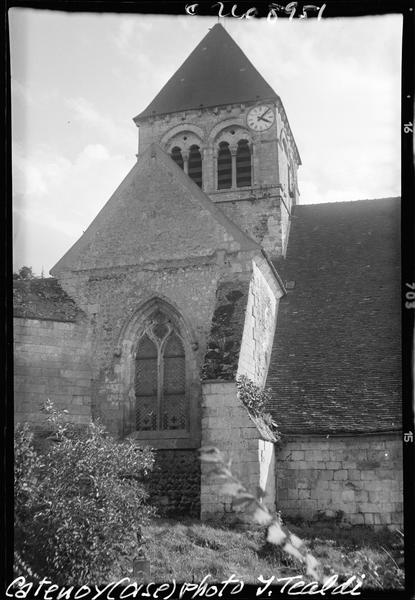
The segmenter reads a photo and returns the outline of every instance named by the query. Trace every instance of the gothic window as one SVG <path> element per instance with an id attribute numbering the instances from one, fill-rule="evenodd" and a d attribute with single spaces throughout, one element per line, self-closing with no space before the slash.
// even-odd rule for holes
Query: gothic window
<path id="1" fill-rule="evenodd" d="M 236 161 L 236 183 L 237 187 L 242 187 L 251 186 L 251 154 L 248 140 L 244 139 L 239 141 L 237 146 Z"/>
<path id="2" fill-rule="evenodd" d="M 217 161 L 217 173 L 218 189 L 228 189 L 232 187 L 232 159 L 230 150 L 228 142 L 220 142 L 219 147 Z"/>
<path id="3" fill-rule="evenodd" d="M 150 317 L 138 344 L 135 365 L 136 431 L 152 431 L 185 430 L 187 425 L 186 374 L 185 352 L 183 342 L 171 320 L 158 308 Z"/>
<path id="4" fill-rule="evenodd" d="M 181 150 L 178 146 L 174 146 L 171 152 L 171 158 L 177 163 L 179 167 L 184 168 L 184 163 Z"/>
<path id="5" fill-rule="evenodd" d="M 188 167 L 188 174 L 193 181 L 200 187 L 202 187 L 202 160 L 199 147 L 196 145 L 192 145 L 189 152 Z"/>

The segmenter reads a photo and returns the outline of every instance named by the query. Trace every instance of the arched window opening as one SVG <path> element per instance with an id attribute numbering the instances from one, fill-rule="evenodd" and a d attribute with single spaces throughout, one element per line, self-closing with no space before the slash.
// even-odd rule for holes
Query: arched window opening
<path id="1" fill-rule="evenodd" d="M 217 171 L 218 189 L 227 189 L 231 188 L 232 184 L 232 158 L 228 142 L 221 142 L 219 146 L 217 162 Z"/>
<path id="2" fill-rule="evenodd" d="M 174 146 L 171 152 L 171 157 L 176 163 L 179 167 L 183 169 L 184 167 L 184 163 L 181 150 L 178 146 Z"/>
<path id="3" fill-rule="evenodd" d="M 287 157 L 289 156 L 287 144 L 285 138 L 283 138 L 283 146 L 285 153 Z"/>
<path id="4" fill-rule="evenodd" d="M 184 430 L 187 428 L 188 416 L 186 393 L 186 366 L 184 345 L 172 321 L 160 310 L 156 309 L 149 319 L 138 345 L 136 356 L 135 375 L 136 431 Z"/>
<path id="5" fill-rule="evenodd" d="M 197 145 L 192 145 L 189 152 L 188 167 L 188 174 L 193 181 L 201 188 L 202 186 L 202 160 L 200 150 Z"/>
<path id="6" fill-rule="evenodd" d="M 288 188 L 289 194 L 292 198 L 294 195 L 293 181 L 292 174 L 292 170 L 290 165 L 288 165 Z"/>
<path id="7" fill-rule="evenodd" d="M 243 139 L 239 141 L 237 146 L 236 163 L 236 181 L 237 187 L 242 187 L 251 186 L 251 153 L 248 141 Z"/>

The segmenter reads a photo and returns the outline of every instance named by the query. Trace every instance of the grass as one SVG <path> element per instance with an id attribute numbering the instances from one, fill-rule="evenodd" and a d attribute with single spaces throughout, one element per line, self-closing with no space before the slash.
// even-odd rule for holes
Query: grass
<path id="1" fill-rule="evenodd" d="M 258 583 L 257 577 L 261 575 L 266 579 L 271 577 L 280 578 L 305 574 L 301 564 L 286 555 L 281 549 L 267 543 L 265 529 L 238 530 L 216 524 L 184 519 L 180 521 L 159 519 L 143 529 L 145 555 L 150 559 L 152 579 L 157 581 L 200 582 L 207 574 L 211 574 L 211 581 L 223 581 L 232 574 L 246 583 Z M 344 531 L 335 525 L 286 523 L 288 527 L 296 534 L 307 541 L 312 553 L 322 564 L 326 575 L 337 573 L 341 582 L 353 575 L 365 575 L 363 587 L 375 589 L 401 589 L 404 584 L 404 574 L 400 566 L 402 551 L 402 540 L 399 533 L 386 530 L 375 532 L 368 528 L 358 526 Z"/>

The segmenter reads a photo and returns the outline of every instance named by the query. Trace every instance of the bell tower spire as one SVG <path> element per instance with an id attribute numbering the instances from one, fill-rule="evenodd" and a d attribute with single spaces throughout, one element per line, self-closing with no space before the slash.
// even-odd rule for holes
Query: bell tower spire
<path id="1" fill-rule="evenodd" d="M 272 257 L 284 254 L 288 237 L 291 208 L 298 200 L 297 170 L 301 160 L 280 98 L 253 65 L 219 22 L 207 34 L 147 107 L 134 120 L 140 131 L 139 155 L 153 142 L 160 145 L 185 172 L 223 211 L 252 237 L 257 240 Z"/>

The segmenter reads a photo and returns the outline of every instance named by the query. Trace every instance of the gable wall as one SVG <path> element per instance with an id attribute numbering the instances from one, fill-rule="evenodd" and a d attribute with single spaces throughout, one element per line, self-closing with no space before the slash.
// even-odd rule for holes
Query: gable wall
<path id="1" fill-rule="evenodd" d="M 241 242 L 254 245 L 218 211 L 212 207 L 210 202 L 172 160 L 158 149 L 151 156 L 149 151 L 131 171 L 79 240 L 55 266 L 51 271 L 60 280 L 65 271 L 72 270 L 77 272 L 93 269 L 105 269 L 130 265 L 137 265 L 152 269 L 147 264 L 162 261 L 197 259 L 201 260 L 219 250 L 233 252 L 239 250 Z"/>

